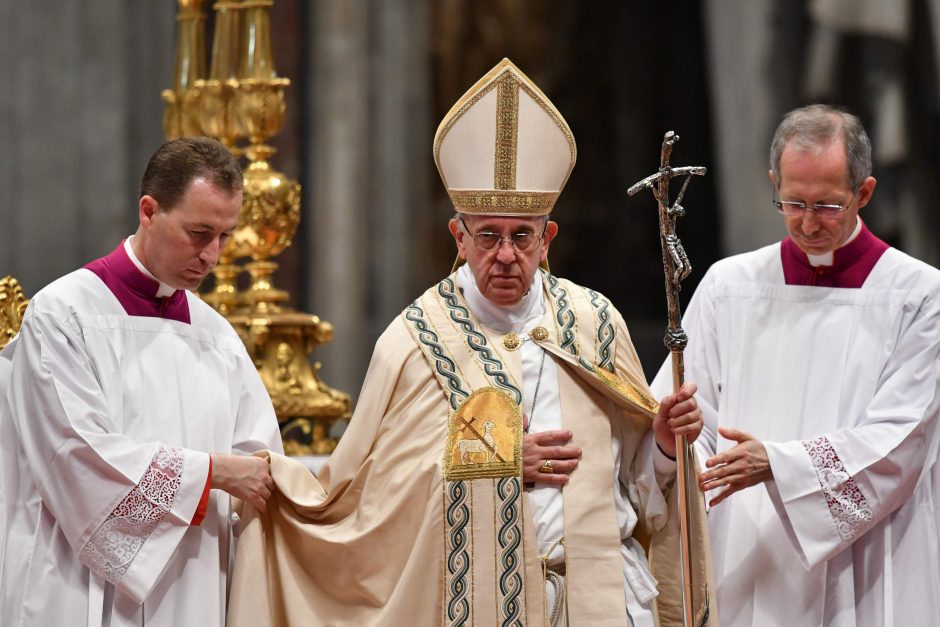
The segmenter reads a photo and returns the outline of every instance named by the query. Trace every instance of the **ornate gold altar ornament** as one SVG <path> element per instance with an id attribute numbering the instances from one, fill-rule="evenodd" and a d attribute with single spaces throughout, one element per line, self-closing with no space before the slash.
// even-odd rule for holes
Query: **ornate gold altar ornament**
<path id="1" fill-rule="evenodd" d="M 540 89 L 508 59 L 503 59 L 456 102 L 440 123 L 434 139 L 434 156 L 439 172 L 453 204 L 458 212 L 473 215 L 542 216 L 550 213 L 574 166 L 577 152 L 573 134 L 562 116 Z"/>
<path id="2" fill-rule="evenodd" d="M 674 393 L 680 388 L 684 380 L 683 351 L 687 344 L 687 337 L 681 326 L 681 310 L 678 296 L 681 281 L 691 273 L 691 265 L 675 230 L 677 219 L 686 213 L 681 201 L 692 175 L 705 175 L 707 168 L 699 166 L 672 167 L 670 163 L 671 153 L 679 138 L 672 130 L 665 134 L 661 148 L 660 170 L 635 184 L 627 190 L 630 197 L 644 189 L 650 189 L 657 202 L 659 213 L 660 236 L 668 311 L 668 325 L 663 344 L 671 351 Z M 701 614 L 695 607 L 692 591 L 695 584 L 692 580 L 690 563 L 691 539 L 690 499 L 703 497 L 697 488 L 696 471 L 693 467 L 690 446 L 685 435 L 676 435 L 677 471 L 676 488 L 680 527 L 680 556 L 682 587 L 683 621 L 686 627 L 695 625 L 696 616 Z M 683 184 L 675 201 L 670 204 L 669 187 L 672 178 L 684 177 Z"/>
<path id="3" fill-rule="evenodd" d="M 163 123 L 166 136 L 170 139 L 202 134 L 198 118 L 198 102 L 194 88 L 195 81 L 205 77 L 205 15 L 204 8 L 205 0 L 178 0 L 177 22 L 179 23 L 173 88 L 161 92 L 165 105 Z"/>
<path id="4" fill-rule="evenodd" d="M 0 279 L 0 349 L 6 346 L 19 331 L 29 301 L 25 296 L 18 281 L 10 275 Z"/>
<path id="5" fill-rule="evenodd" d="M 271 260 L 290 245 L 300 221 L 301 186 L 269 165 L 275 149 L 266 142 L 284 126 L 285 112 L 284 91 L 291 82 L 275 74 L 271 44 L 270 11 L 274 0 L 224 0 L 214 3 L 215 26 L 210 73 L 205 75 L 205 27 L 204 0 L 177 0 L 179 29 L 174 87 L 162 93 L 166 106 L 164 128 L 168 139 L 190 135 L 205 135 L 219 139 L 234 155 L 246 157 L 243 203 L 238 225 L 213 270 L 215 289 L 203 298 L 233 324 L 249 351 L 270 394 L 279 420 L 285 449 L 290 454 L 330 453 L 336 443 L 326 435 L 333 420 L 350 416 L 350 396 L 326 386 L 316 373 L 320 365 L 311 363 L 310 355 L 316 347 L 332 340 L 332 325 L 316 316 L 292 310 L 285 306 L 290 294 L 274 287 L 272 277 L 278 263 Z M 236 278 L 246 269 L 251 279 L 248 289 L 238 290 Z"/>

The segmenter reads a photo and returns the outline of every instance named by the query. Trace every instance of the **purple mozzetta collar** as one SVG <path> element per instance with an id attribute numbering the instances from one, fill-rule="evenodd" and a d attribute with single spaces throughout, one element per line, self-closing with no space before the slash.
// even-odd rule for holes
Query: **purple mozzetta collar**
<path id="1" fill-rule="evenodd" d="M 795 285 L 848 288 L 861 288 L 879 258 L 890 247 L 871 233 L 863 223 L 860 232 L 852 242 L 834 251 L 832 265 L 815 267 L 810 264 L 807 256 L 789 236 L 781 242 L 781 257 L 786 285 Z"/>
<path id="2" fill-rule="evenodd" d="M 112 253 L 87 264 L 85 268 L 96 274 L 109 288 L 130 316 L 153 317 L 175 320 L 190 325 L 190 314 L 185 290 L 176 290 L 171 296 L 160 298 L 156 296 L 160 283 L 142 273 L 127 255 L 122 242 Z"/>

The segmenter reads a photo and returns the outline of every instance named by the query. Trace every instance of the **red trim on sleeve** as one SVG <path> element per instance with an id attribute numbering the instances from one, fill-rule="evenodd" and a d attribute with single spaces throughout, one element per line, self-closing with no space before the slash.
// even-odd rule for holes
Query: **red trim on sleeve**
<path id="1" fill-rule="evenodd" d="M 212 472 L 212 459 L 210 454 L 209 461 L 209 467 L 205 486 L 200 500 L 192 520 L 191 522 L 191 526 L 199 526 L 205 517 L 208 504 Z"/>

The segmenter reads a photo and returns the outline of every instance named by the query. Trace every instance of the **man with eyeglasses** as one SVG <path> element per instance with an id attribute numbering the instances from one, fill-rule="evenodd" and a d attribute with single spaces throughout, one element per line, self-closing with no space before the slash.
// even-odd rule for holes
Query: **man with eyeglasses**
<path id="1" fill-rule="evenodd" d="M 874 194 L 870 142 L 859 120 L 846 111 L 826 105 L 812 105 L 789 112 L 777 128 L 769 155 L 775 205 L 782 214 L 789 236 L 777 244 L 718 262 L 706 274 L 692 299 L 683 323 L 690 339 L 685 355 L 687 376 L 699 384 L 698 399 L 707 423 L 696 446 L 706 462 L 699 479 L 710 500 L 709 518 L 721 625 L 930 625 L 940 616 L 940 559 L 937 529 L 938 470 L 936 466 L 940 399 L 940 272 L 877 239 L 858 216 Z M 653 389 L 668 389 L 668 361 L 654 382 Z"/>
<path id="2" fill-rule="evenodd" d="M 506 59 L 474 85 L 444 117 L 434 141 L 435 160 L 458 215 L 448 223 L 457 248 L 459 268 L 409 305 L 379 339 L 351 424 L 317 481 L 300 466 L 272 456 L 272 474 L 278 489 L 265 516 L 250 518 L 240 538 L 229 627 L 268 625 L 504 625 L 653 626 L 657 609 L 663 624 L 681 624 L 677 563 L 677 520 L 665 496 L 675 477 L 674 433 L 684 433 L 693 441 L 702 427 L 691 384 L 658 402 L 651 396 L 621 315 L 603 295 L 556 277 L 543 268 L 559 226 L 547 216 L 573 167 L 576 153 L 572 132 L 549 100 Z M 704 524 L 697 531 L 699 551 L 694 554 L 697 617 L 707 617 Z M 650 560 L 633 533 L 651 534 Z"/>

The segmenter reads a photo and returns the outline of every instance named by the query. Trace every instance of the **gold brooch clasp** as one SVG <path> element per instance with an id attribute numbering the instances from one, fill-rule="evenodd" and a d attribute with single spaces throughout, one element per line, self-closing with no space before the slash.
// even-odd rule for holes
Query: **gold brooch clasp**
<path id="1" fill-rule="evenodd" d="M 518 334 L 513 332 L 508 334 L 503 337 L 502 342 L 504 346 L 507 350 L 513 351 L 517 349 L 522 345 L 522 341 Z"/>
<path id="2" fill-rule="evenodd" d="M 531 339 L 537 342 L 541 342 L 547 340 L 549 335 L 547 329 L 541 326 L 537 326 L 531 331 L 529 335 Z"/>

